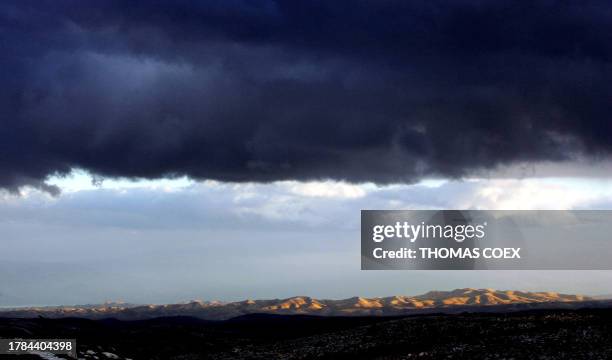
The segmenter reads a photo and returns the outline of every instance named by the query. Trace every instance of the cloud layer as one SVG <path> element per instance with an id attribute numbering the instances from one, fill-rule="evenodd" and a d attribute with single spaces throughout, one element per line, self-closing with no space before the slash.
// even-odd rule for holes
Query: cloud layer
<path id="1" fill-rule="evenodd" d="M 139 2 L 24 1 L 0 4 L 0 80 L 0 187 L 13 190 L 26 184 L 56 190 L 43 182 L 49 175 L 68 173 L 76 167 L 104 176 L 156 178 L 178 176 L 226 181 L 254 181 L 336 179 L 357 182 L 413 182 L 425 176 L 457 177 L 511 163 L 570 160 L 576 157 L 607 158 L 611 152 L 612 68 L 612 5 L 601 0 L 579 3 L 546 1 L 530 2 L 430 1 L 422 4 L 399 1 L 356 2 L 352 1 L 281 1 Z"/>

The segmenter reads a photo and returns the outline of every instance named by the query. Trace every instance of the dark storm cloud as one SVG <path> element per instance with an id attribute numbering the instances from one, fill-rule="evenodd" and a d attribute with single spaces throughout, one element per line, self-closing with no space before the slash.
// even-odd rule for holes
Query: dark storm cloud
<path id="1" fill-rule="evenodd" d="M 499 165 L 546 160 L 567 160 L 575 156 L 608 157 L 612 149 L 610 115 L 612 100 L 612 6 L 607 2 L 538 1 L 534 2 L 427 1 L 422 3 L 402 1 L 287 1 L 143 2 L 17 1 L 0 5 L 0 186 L 11 190 L 26 184 L 54 189 L 43 184 L 45 177 L 79 167 L 100 175 L 151 178 L 182 175 L 227 181 L 260 181 L 331 178 L 353 181 L 410 182 L 425 176 L 457 177 Z"/>

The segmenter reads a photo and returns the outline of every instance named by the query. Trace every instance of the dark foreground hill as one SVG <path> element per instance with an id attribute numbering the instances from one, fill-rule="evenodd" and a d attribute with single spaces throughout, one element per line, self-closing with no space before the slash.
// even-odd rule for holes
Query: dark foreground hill
<path id="1" fill-rule="evenodd" d="M 568 310 L 536 310 L 507 313 L 489 313 L 437 314 L 406 317 L 339 317 L 294 316 L 262 314 L 244 316 L 224 321 L 211 321 L 184 317 L 162 318 L 141 321 L 93 320 L 72 318 L 58 319 L 0 319 L 0 337 L 46 338 L 77 338 L 79 357 L 86 359 L 192 359 L 608 359 L 612 358 L 612 308 Z"/>

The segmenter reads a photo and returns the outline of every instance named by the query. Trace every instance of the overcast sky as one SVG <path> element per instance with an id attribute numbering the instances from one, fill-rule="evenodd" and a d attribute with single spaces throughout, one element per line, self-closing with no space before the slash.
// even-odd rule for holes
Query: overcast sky
<path id="1" fill-rule="evenodd" d="M 394 209 L 434 208 L 523 209 L 611 208 L 612 136 L 612 5 L 607 1 L 392 1 L 109 1 L 99 2 L 26 0 L 0 3 L 0 293 L 0 305 L 80 303 L 117 299 L 138 302 L 172 302 L 193 298 L 218 299 L 304 295 L 331 297 L 413 294 L 435 288 L 482 287 L 560 290 L 571 292 L 609 292 L 610 273 L 412 272 L 364 272 L 359 270 L 359 210 L 365 208 Z"/>

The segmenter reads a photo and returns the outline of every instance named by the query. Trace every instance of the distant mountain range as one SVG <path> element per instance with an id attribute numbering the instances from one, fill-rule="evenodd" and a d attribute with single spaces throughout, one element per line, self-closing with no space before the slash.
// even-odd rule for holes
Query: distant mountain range
<path id="1" fill-rule="evenodd" d="M 594 299 L 601 300 L 612 300 L 612 294 L 605 294 L 601 295 L 593 296 Z"/>
<path id="2" fill-rule="evenodd" d="M 575 308 L 587 303 L 598 303 L 596 299 L 580 295 L 571 295 L 552 292 L 528 292 L 520 291 L 466 288 L 449 291 L 432 291 L 416 296 L 396 296 L 371 298 L 355 297 L 339 300 L 327 300 L 301 296 L 283 299 L 263 300 L 249 300 L 225 303 L 221 302 L 193 301 L 185 303 L 161 305 L 139 305 L 116 303 L 108 303 L 96 305 L 16 308 L 0 310 L 0 317 L 36 317 L 40 316 L 52 318 L 69 317 L 78 317 L 95 319 L 106 318 L 115 318 L 123 320 L 134 320 L 173 316 L 190 316 L 210 320 L 223 320 L 243 315 L 260 313 L 289 315 L 294 314 L 333 316 L 361 316 L 394 315 L 439 312 L 450 313 L 468 311 L 507 311 L 558 307 L 565 308 Z"/>

